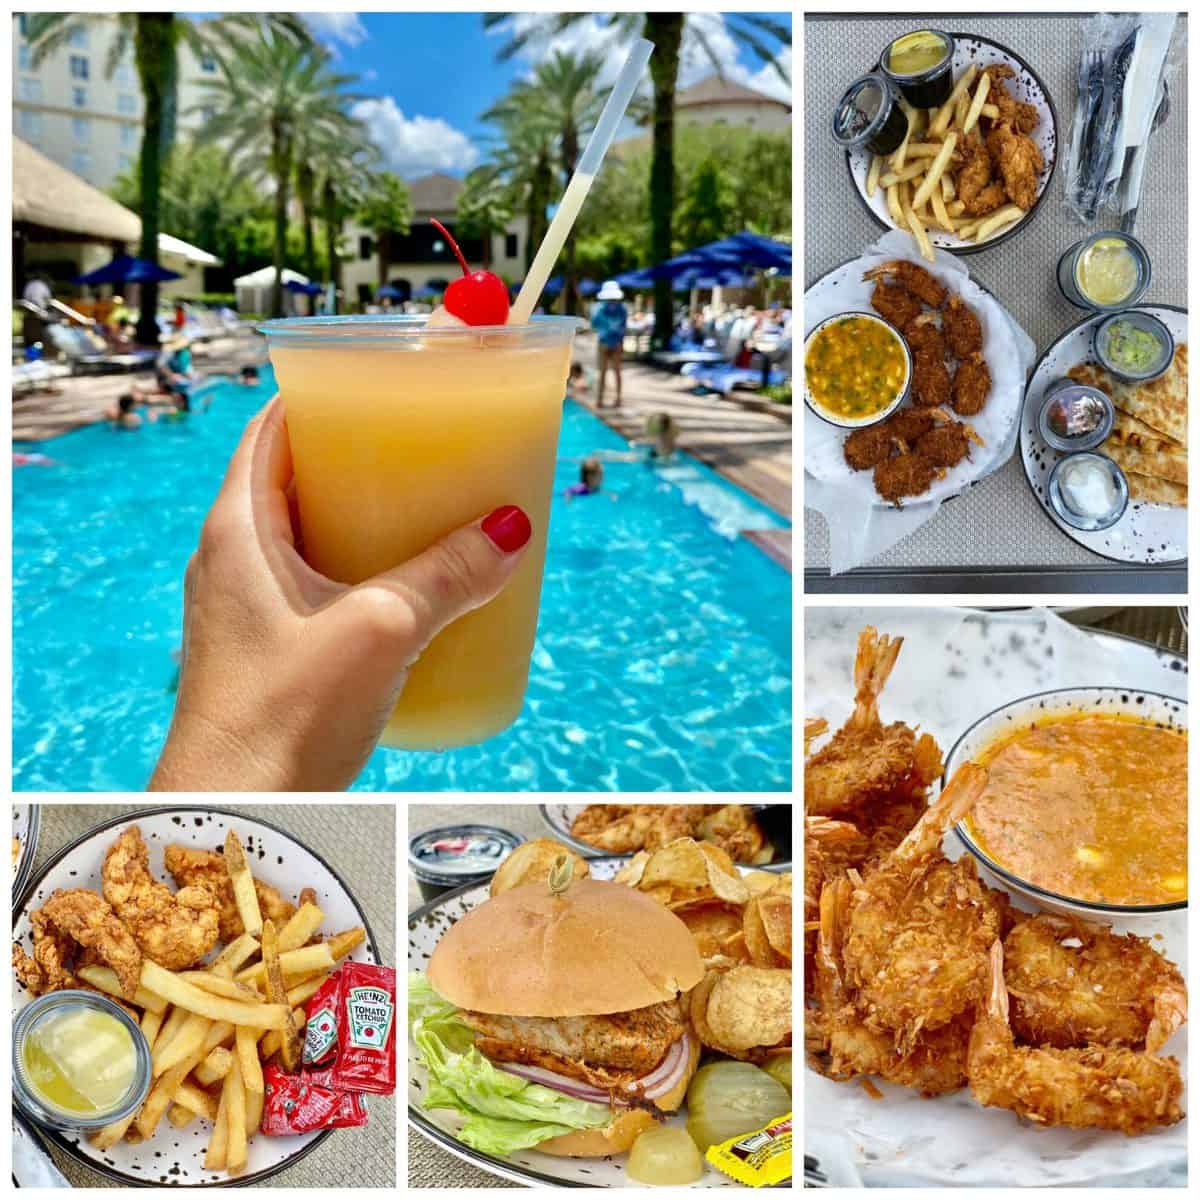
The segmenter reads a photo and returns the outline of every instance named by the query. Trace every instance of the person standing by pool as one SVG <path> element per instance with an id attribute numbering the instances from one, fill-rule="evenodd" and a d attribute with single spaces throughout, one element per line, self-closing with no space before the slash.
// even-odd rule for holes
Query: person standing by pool
<path id="1" fill-rule="evenodd" d="M 508 504 L 454 531 L 422 553 L 357 586 L 345 585 L 319 575 L 300 557 L 288 504 L 291 464 L 282 402 L 276 397 L 248 424 L 185 574 L 183 650 L 177 702 L 168 736 L 149 784 L 149 790 L 194 791 L 342 790 L 353 782 L 374 749 L 415 662 L 441 629 L 490 601 L 506 586 L 533 536 L 530 521 L 522 509 Z"/>
<path id="2" fill-rule="evenodd" d="M 622 396 L 622 364 L 623 344 L 628 322 L 628 310 L 624 302 L 624 294 L 619 284 L 614 280 L 608 280 L 602 286 L 597 297 L 598 303 L 591 317 L 591 324 L 597 335 L 598 343 L 598 362 L 597 409 L 603 408 L 606 379 L 609 368 L 613 370 L 615 377 L 616 398 L 615 407 L 620 408 Z"/>

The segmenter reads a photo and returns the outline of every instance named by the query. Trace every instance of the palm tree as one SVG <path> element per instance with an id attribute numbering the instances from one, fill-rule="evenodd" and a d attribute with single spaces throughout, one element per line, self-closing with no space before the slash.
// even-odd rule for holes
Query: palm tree
<path id="1" fill-rule="evenodd" d="M 651 211 L 651 259 L 656 263 L 673 256 L 672 223 L 674 204 L 674 114 L 679 65 L 685 30 L 721 76 L 724 68 L 705 28 L 709 14 L 647 13 L 628 12 L 607 15 L 601 19 L 619 31 L 624 41 L 644 36 L 656 46 L 649 63 L 654 94 L 650 201 Z M 726 13 L 723 25 L 736 42 L 750 50 L 760 62 L 771 66 L 782 80 L 790 83 L 788 74 L 765 38 L 772 38 L 787 46 L 791 44 L 790 24 L 770 16 Z M 512 35 L 498 53 L 505 61 L 531 45 L 596 15 L 588 13 L 547 14 L 526 24 L 521 32 Z M 672 298 L 669 281 L 658 280 L 655 291 L 655 343 L 662 345 L 669 338 L 673 322 Z M 512 14 L 492 13 L 483 15 L 484 27 L 490 29 L 510 21 Z"/>
<path id="2" fill-rule="evenodd" d="M 467 235 L 481 237 L 483 244 L 483 265 L 486 270 L 491 267 L 492 234 L 505 229 L 513 214 L 511 190 L 498 166 L 493 163 L 487 163 L 469 172 L 465 178 L 456 205 L 458 222 Z"/>
<path id="3" fill-rule="evenodd" d="M 317 271 L 314 221 L 326 210 L 321 193 L 325 180 L 345 172 L 341 169 L 360 162 L 364 171 L 367 163 L 379 156 L 364 127 L 360 127 L 358 136 L 349 136 L 340 127 L 335 136 L 329 137 L 329 128 L 321 123 L 301 127 L 297 132 L 296 147 L 296 191 L 301 213 L 304 250 L 304 271 L 312 279 Z M 329 271 L 333 270 L 334 257 L 327 257 Z M 327 230 L 326 250 L 330 249 Z"/>
<path id="4" fill-rule="evenodd" d="M 489 162 L 507 183 L 514 207 L 524 211 L 527 225 L 527 238 L 524 258 L 527 271 L 547 227 L 546 209 L 553 199 L 555 138 L 532 96 L 526 93 L 518 93 L 482 116 L 497 127 Z"/>
<path id="5" fill-rule="evenodd" d="M 225 144 L 236 171 L 249 177 L 270 180 L 274 186 L 273 315 L 284 313 L 282 274 L 285 259 L 290 185 L 295 173 L 299 146 L 330 142 L 339 138 L 362 139 L 362 127 L 344 108 L 349 101 L 360 98 L 341 90 L 356 77 L 332 73 L 329 57 L 321 48 L 278 35 L 266 26 L 258 26 L 251 35 L 226 38 L 218 56 L 224 79 L 206 83 L 211 93 L 199 106 L 214 110 L 197 138 Z"/>
<path id="6" fill-rule="evenodd" d="M 346 220 L 355 213 L 368 194 L 370 183 L 370 171 L 379 155 L 375 146 L 369 142 L 359 146 L 349 142 L 344 142 L 330 148 L 321 162 L 320 209 L 326 242 L 326 254 L 330 278 L 333 283 L 333 312 L 337 311 L 337 296 L 341 286 L 341 267 L 339 248 L 342 230 Z"/>
<path id="7" fill-rule="evenodd" d="M 526 112 L 537 112 L 547 128 L 553 130 L 556 136 L 560 171 L 564 190 L 573 173 L 580 154 L 582 142 L 591 131 L 603 107 L 607 94 L 597 88 L 597 80 L 606 60 L 599 54 L 573 55 L 558 50 L 552 57 L 538 65 L 531 80 L 517 84 L 508 96 L 483 117 L 522 109 Z M 567 237 L 563 295 L 564 312 L 574 314 L 576 306 L 575 279 L 575 229 Z"/>
<path id="8" fill-rule="evenodd" d="M 358 219 L 371 230 L 375 238 L 378 267 L 378 285 L 381 289 L 386 284 L 391 258 L 392 237 L 394 233 L 408 234 L 413 213 L 410 193 L 405 183 L 393 172 L 381 171 L 372 174 L 368 192 L 358 212 Z"/>
<path id="9" fill-rule="evenodd" d="M 160 224 L 160 192 L 164 165 L 174 142 L 178 102 L 179 48 L 187 45 L 198 58 L 211 53 L 215 38 L 233 36 L 263 26 L 299 44 L 311 44 L 311 35 L 300 18 L 291 14 L 231 14 L 200 23 L 187 16 L 163 11 L 109 14 L 43 13 L 28 15 L 26 30 L 35 67 L 51 53 L 67 44 L 74 32 L 90 23 L 116 22 L 117 34 L 112 43 L 104 70 L 109 79 L 132 49 L 144 101 L 143 139 L 139 158 L 141 238 L 140 257 L 157 265 Z M 158 345 L 159 334 L 157 323 L 158 283 L 142 282 L 137 338 L 143 345 Z"/>

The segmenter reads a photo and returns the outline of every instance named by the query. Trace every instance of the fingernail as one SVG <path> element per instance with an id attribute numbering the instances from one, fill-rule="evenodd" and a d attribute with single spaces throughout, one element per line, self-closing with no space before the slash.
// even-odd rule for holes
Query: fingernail
<path id="1" fill-rule="evenodd" d="M 523 510 L 516 506 L 509 505 L 496 509 L 481 522 L 481 529 L 502 552 L 510 554 L 522 548 L 531 537 L 532 529 L 529 519 Z"/>

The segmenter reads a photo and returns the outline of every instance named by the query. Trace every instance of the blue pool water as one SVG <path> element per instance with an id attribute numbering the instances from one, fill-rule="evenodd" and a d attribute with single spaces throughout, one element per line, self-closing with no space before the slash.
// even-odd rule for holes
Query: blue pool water
<path id="1" fill-rule="evenodd" d="M 779 790 L 791 787 L 790 575 L 737 535 L 738 529 L 779 527 L 773 514 L 690 458 L 657 471 L 641 463 L 606 463 L 605 495 L 563 502 L 562 490 L 577 480 L 579 459 L 596 449 L 625 449 L 624 441 L 584 409 L 570 402 L 565 407 L 540 622 L 525 710 L 512 729 L 483 745 L 437 754 L 379 750 L 354 787 L 381 790 Z M 268 373 L 254 392 L 233 384 L 214 386 L 212 408 L 178 424 L 155 424 L 130 435 L 95 426 L 36 447 L 60 465 L 14 470 L 14 787 L 18 790 L 130 790 L 144 788 L 169 725 L 181 621 L 183 571 L 242 427 L 274 389 Z"/>

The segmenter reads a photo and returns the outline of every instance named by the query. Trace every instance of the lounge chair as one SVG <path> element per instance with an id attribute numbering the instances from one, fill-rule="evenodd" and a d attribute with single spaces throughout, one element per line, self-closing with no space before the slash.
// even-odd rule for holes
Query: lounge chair
<path id="1" fill-rule="evenodd" d="M 696 363 L 685 364 L 681 369 L 681 374 L 693 380 L 696 385 L 726 396 L 737 387 L 757 388 L 762 386 L 763 378 L 761 367 L 738 367 L 726 362 L 712 365 Z M 768 384 L 774 386 L 784 383 L 788 378 L 785 372 L 772 368 L 768 376 Z"/>
<path id="2" fill-rule="evenodd" d="M 114 354 L 98 350 L 94 342 L 84 331 L 61 324 L 51 324 L 46 329 L 47 338 L 53 349 L 63 356 L 76 373 L 137 371 L 152 368 L 158 357 L 158 351 L 148 349 L 122 354 Z"/>
<path id="3" fill-rule="evenodd" d="M 49 363 L 43 360 L 14 364 L 11 374 L 13 395 L 32 393 L 48 387 L 57 380 L 68 377 L 72 374 L 71 368 L 63 364 Z"/>

